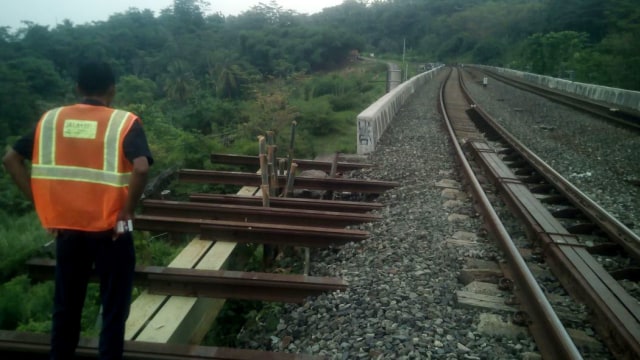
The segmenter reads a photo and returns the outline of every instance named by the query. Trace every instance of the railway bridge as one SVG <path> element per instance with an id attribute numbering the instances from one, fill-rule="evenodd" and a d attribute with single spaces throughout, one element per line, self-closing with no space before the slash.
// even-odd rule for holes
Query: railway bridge
<path id="1" fill-rule="evenodd" d="M 136 268 L 136 282 L 148 289 L 135 299 L 127 326 L 126 359 L 469 358 L 637 358 L 640 314 L 637 264 L 640 242 L 631 225 L 640 222 L 638 208 L 640 171 L 634 153 L 640 143 L 637 131 L 640 93 L 576 83 L 504 69 L 468 65 L 455 68 L 443 66 L 415 76 L 384 95 L 357 117 L 357 156 L 337 155 L 328 161 L 278 157 L 268 134 L 260 143 L 258 157 L 212 154 L 212 161 L 252 169 L 260 172 L 180 170 L 179 181 L 243 186 L 237 195 L 191 194 L 189 201 L 146 200 L 134 227 L 145 231 L 197 234 L 169 266 Z M 199 345 L 227 299 L 288 302 L 275 332 L 245 335 L 243 349 L 216 348 Z M 266 250 L 274 246 L 300 247 L 308 259 L 304 275 L 229 270 L 228 257 L 247 243 L 262 243 Z M 4 358 L 46 358 L 48 338 L 31 334 L 0 332 L 0 351 Z M 34 277 L 51 278 L 53 262 L 36 258 L 28 264 Z M 96 357 L 96 341 L 82 340 L 78 357 Z M 324 199 L 291 198 L 294 187 L 320 192 Z M 322 170 L 327 177 L 294 176 L 297 170 Z M 582 112 L 604 111 L 598 119 Z M 558 93 L 571 94 L 559 104 Z M 481 85 L 484 76 L 490 79 L 486 88 Z"/>

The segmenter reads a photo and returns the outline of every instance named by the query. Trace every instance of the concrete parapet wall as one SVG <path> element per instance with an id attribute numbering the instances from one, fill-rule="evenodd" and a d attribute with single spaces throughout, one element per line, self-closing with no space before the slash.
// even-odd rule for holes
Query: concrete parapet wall
<path id="1" fill-rule="evenodd" d="M 445 67 L 439 67 L 429 71 L 415 76 L 396 87 L 391 91 L 380 98 L 357 116 L 357 154 L 367 154 L 373 152 L 378 141 L 401 107 L 416 89 L 435 77 L 435 75 Z"/>
<path id="2" fill-rule="evenodd" d="M 607 103 L 619 108 L 625 108 L 640 111 L 640 92 L 591 84 L 577 82 L 514 70 L 488 66 L 472 65 L 476 67 L 506 75 L 511 77 L 523 79 L 538 85 L 565 92 L 597 101 Z"/>

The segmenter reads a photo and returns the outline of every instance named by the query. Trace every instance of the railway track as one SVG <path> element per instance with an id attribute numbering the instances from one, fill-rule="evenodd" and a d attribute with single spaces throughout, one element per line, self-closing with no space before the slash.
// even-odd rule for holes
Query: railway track
<path id="1" fill-rule="evenodd" d="M 482 72 L 496 79 L 509 85 L 540 96 L 544 97 L 553 101 L 602 118 L 635 131 L 640 131 L 640 112 L 630 109 L 624 109 L 612 106 L 608 104 L 585 99 L 584 98 L 548 88 L 545 88 L 511 78 L 494 71 L 484 71 Z"/>
<path id="2" fill-rule="evenodd" d="M 540 255 L 569 293 L 580 302 L 585 303 L 593 315 L 592 324 L 611 351 L 618 358 L 635 358 L 640 352 L 639 342 L 640 336 L 638 299 L 624 290 L 623 282 L 636 280 L 637 247 L 640 242 L 637 236 L 550 168 L 490 118 L 470 97 L 464 90 L 464 84 L 457 70 L 453 70 L 451 77 L 442 88 L 441 108 L 450 122 L 449 128 L 459 153 L 467 153 L 503 196 L 511 209 L 525 224 L 529 236 Z M 563 326 L 532 275 L 524 265 L 524 261 L 491 207 L 467 160 L 461 160 L 473 187 L 474 199 L 482 204 L 483 215 L 489 222 L 493 235 L 501 240 L 502 247 L 508 256 L 520 301 L 526 311 L 530 329 L 544 357 L 581 358 Z M 605 269 L 608 254 L 626 258 L 621 267 Z"/>
<path id="3" fill-rule="evenodd" d="M 638 313 L 631 307 L 638 299 L 624 291 L 624 281 L 634 281 L 636 275 L 635 238 L 610 216 L 603 226 L 599 221 L 606 218 L 589 201 L 571 199 L 580 192 L 563 184 L 566 194 L 552 185 L 556 176 L 545 177 L 548 171 L 538 169 L 535 158 L 530 162 L 496 130 L 485 122 L 486 113 L 467 96 L 456 91 L 456 81 L 449 81 L 444 89 L 443 107 L 454 121 L 451 130 L 456 132 L 454 143 L 460 152 L 468 154 L 470 163 L 462 166 L 469 174 L 482 172 L 484 179 L 467 181 L 473 185 L 474 198 L 484 201 L 487 210 L 483 214 L 494 237 L 503 239 L 502 246 L 510 264 L 519 264 L 519 268 L 505 269 L 504 275 L 516 283 L 510 287 L 519 297 L 518 307 L 522 310 L 513 317 L 530 327 L 544 358 L 581 358 L 581 349 L 576 347 L 566 323 L 567 315 L 556 313 L 555 302 L 546 301 L 548 282 L 536 286 L 538 276 L 526 270 L 525 262 L 545 260 L 575 298 L 588 304 L 594 316 L 592 322 L 617 358 L 633 358 L 638 353 L 633 342 Z M 241 243 L 257 243 L 320 248 L 351 243 L 352 250 L 372 244 L 357 245 L 369 237 L 368 231 L 354 230 L 352 225 L 367 223 L 366 230 L 382 220 L 367 213 L 375 209 L 385 214 L 397 212 L 373 203 L 280 198 L 272 198 L 270 208 L 264 209 L 261 197 L 192 193 L 189 202 L 147 201 L 144 214 L 137 219 L 136 227 L 150 231 L 198 234 L 203 253 L 226 240 Z M 161 294 L 218 296 L 298 303 L 307 296 L 345 288 L 346 284 L 333 277 L 327 281 L 312 277 L 301 279 L 273 274 L 241 275 L 227 271 L 202 271 L 194 267 L 206 264 L 207 254 L 194 261 L 193 269 L 183 270 L 148 268 L 139 269 L 138 282 L 155 282 L 155 291 Z M 386 301 L 376 317 L 385 316 L 379 326 L 369 329 L 361 326 L 363 333 L 355 335 L 357 347 L 379 349 L 380 333 L 391 332 L 415 321 L 421 334 L 409 339 L 416 346 L 429 336 L 425 325 L 431 321 L 416 307 L 412 309 L 415 319 L 391 320 L 398 309 L 415 299 L 420 303 L 437 301 L 446 304 L 447 291 L 437 292 L 424 278 L 425 273 L 420 266 L 411 273 L 423 282 L 413 286 L 415 293 Z M 130 358 L 153 359 L 195 358 L 200 359 L 233 358 L 307 358 L 301 355 L 180 345 L 158 344 L 137 341 L 127 343 Z M 380 295 L 375 283 L 368 282 L 356 292 L 337 296 L 355 299 L 354 294 L 365 294 L 352 303 L 323 309 L 319 317 L 330 317 L 333 324 L 342 323 L 374 308 L 371 302 Z M 391 189 L 397 183 L 389 182 L 336 179 L 302 179 L 298 185 L 317 190 L 374 193 Z M 0 333 L 0 353 L 13 358 L 28 352 L 35 358 L 45 358 L 48 339 L 28 334 Z M 515 242 L 499 218 L 504 212 L 490 210 L 494 197 L 492 192 L 514 196 L 507 201 L 513 213 L 532 222 L 526 230 L 534 245 Z M 183 181 L 257 186 L 261 179 L 253 173 L 189 171 L 180 173 Z M 372 258 L 366 261 L 369 271 L 385 273 L 383 285 L 395 284 L 401 272 L 409 268 L 391 249 L 378 244 L 383 260 Z M 259 158 L 214 154 L 211 159 L 231 165 L 256 166 Z M 372 169 L 369 165 L 309 161 L 304 167 L 321 166 L 324 170 L 336 167 L 344 171 Z M 32 267 L 44 277 L 51 276 L 51 263 L 33 262 Z M 95 356 L 95 343 L 83 341 L 79 358 Z M 399 221 L 411 222 L 425 214 L 408 210 Z M 444 336 L 435 342 L 420 344 L 429 350 L 443 346 Z M 226 287 L 216 294 L 206 287 L 222 283 Z M 417 236 L 424 242 L 422 231 L 401 234 L 409 239 Z M 371 358 L 384 354 L 383 350 L 370 350 Z M 463 346 L 457 346 L 461 356 L 471 351 Z M 404 341 L 404 334 L 396 334 L 393 341 Z M 313 352 L 321 352 L 325 346 L 321 341 Z M 425 195 L 411 187 L 411 192 L 420 197 Z M 158 327 L 165 325 L 154 320 L 148 322 Z M 342 358 L 349 351 L 341 344 Z M 509 287 L 510 281 L 500 281 L 502 286 Z M 305 324 L 306 319 L 297 318 L 296 323 Z M 535 253 L 527 255 L 529 247 L 533 247 Z M 283 344 L 279 349 L 295 350 Z M 283 187 L 285 178 L 280 177 L 279 184 Z M 313 225 L 304 219 L 314 218 Z M 288 289 L 287 283 L 299 289 Z M 290 343 L 284 336 L 281 343 Z M 620 244 L 615 242 L 623 234 Z M 615 261 L 622 256 L 626 261 Z"/>
<path id="4" fill-rule="evenodd" d="M 278 353 L 217 347 L 207 347 L 191 345 L 161 344 L 155 343 L 126 341 L 124 347 L 124 358 L 130 360 L 247 360 L 254 359 L 277 360 L 311 360 L 320 358 L 311 356 L 294 354 Z M 0 348 L 4 359 L 16 359 L 45 360 L 49 359 L 49 336 L 42 334 L 23 333 L 0 330 Z M 98 355 L 98 342 L 90 339 L 80 339 L 75 359 L 96 359 Z"/>

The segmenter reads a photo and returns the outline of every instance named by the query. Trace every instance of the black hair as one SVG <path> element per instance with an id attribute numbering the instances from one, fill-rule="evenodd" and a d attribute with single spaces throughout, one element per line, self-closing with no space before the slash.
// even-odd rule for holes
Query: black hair
<path id="1" fill-rule="evenodd" d="M 77 83 L 80 90 L 85 96 L 96 96 L 105 95 L 112 86 L 115 85 L 115 75 L 110 65 L 102 61 L 86 61 L 79 66 L 77 78 Z"/>

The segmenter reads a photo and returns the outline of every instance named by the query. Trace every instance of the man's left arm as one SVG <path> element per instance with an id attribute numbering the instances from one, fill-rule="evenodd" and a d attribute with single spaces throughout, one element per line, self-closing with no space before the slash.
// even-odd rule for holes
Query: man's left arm
<path id="1" fill-rule="evenodd" d="M 132 219 L 133 217 L 136 206 L 142 195 L 147 182 L 149 166 L 149 162 L 146 156 L 141 156 L 133 159 L 133 167 L 129 183 L 128 197 L 120 218 L 117 220 L 125 220 Z"/>
<path id="2" fill-rule="evenodd" d="M 153 163 L 153 158 L 150 151 L 144 131 L 140 123 L 136 121 L 126 136 L 124 142 L 124 150 L 125 156 L 133 165 L 132 172 L 129 183 L 129 191 L 126 203 L 119 216 L 118 220 L 125 220 L 132 219 L 136 206 L 142 195 L 146 186 L 149 168 Z"/>

